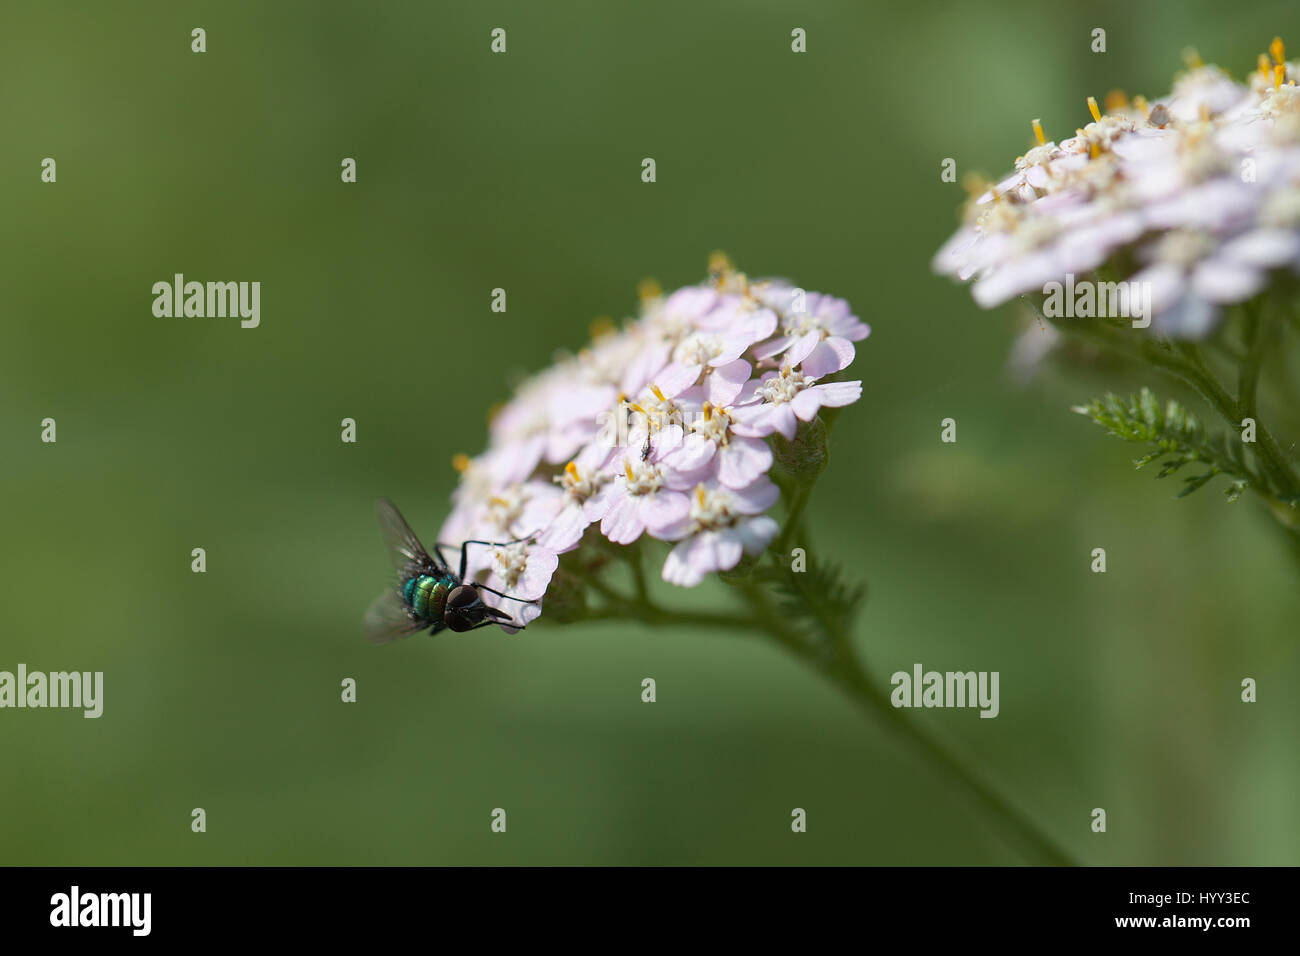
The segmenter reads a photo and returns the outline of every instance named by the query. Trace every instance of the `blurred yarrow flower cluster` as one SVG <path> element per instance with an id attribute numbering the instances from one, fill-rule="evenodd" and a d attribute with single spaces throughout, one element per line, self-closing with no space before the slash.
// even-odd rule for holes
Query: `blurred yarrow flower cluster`
<path id="1" fill-rule="evenodd" d="M 1241 81 L 1190 51 L 1168 97 L 1151 101 L 1112 90 L 1101 107 L 1092 96 L 1086 100 L 1092 121 L 1059 142 L 1049 140 L 1039 120 L 1031 122 L 1036 144 L 1016 160 L 1014 171 L 995 185 L 978 184 L 965 210 L 963 226 L 940 249 L 931 264 L 937 272 L 971 282 L 975 303 L 989 309 L 1021 296 L 1037 319 L 1014 348 L 1010 365 L 1024 377 L 1053 352 L 1083 356 L 1109 354 L 1172 379 L 1220 415 L 1222 424 L 1204 423 L 1177 398 L 1160 399 L 1147 385 L 1125 396 L 1108 393 L 1074 409 L 1120 439 L 1147 447 L 1135 466 L 1159 462 L 1158 477 L 1182 476 L 1181 497 L 1224 475 L 1228 500 L 1252 490 L 1285 532 L 1295 557 L 1300 558 L 1300 480 L 1293 459 L 1297 443 L 1279 438 L 1278 425 L 1300 430 L 1300 401 L 1291 373 L 1300 321 L 1300 61 L 1287 61 L 1283 41 L 1276 37 Z"/>
<path id="2" fill-rule="evenodd" d="M 664 295 L 653 282 L 642 283 L 640 315 L 617 327 L 607 321 L 594 326 L 591 344 L 529 378 L 491 419 L 488 447 L 476 457 L 456 456 L 461 480 L 438 541 L 511 542 L 472 550 L 467 577 L 537 605 L 493 604 L 514 614 L 513 624 L 527 624 L 539 614 L 542 598 L 563 617 L 584 617 L 587 586 L 612 594 L 598 576 L 609 562 L 626 557 L 640 574 L 641 545 L 645 538 L 669 543 L 661 578 L 672 584 L 693 588 L 713 572 L 732 572 L 748 557 L 751 561 L 776 542 L 782 528 L 769 512 L 785 494 L 787 524 L 798 522 L 808 490 L 825 460 L 825 419 L 830 412 L 858 401 L 862 383 L 844 375 L 870 330 L 842 299 L 798 288 L 783 279 L 751 280 L 720 254 L 713 255 L 708 280 Z"/>
<path id="3" fill-rule="evenodd" d="M 1102 110 L 1092 96 L 1086 100 L 1093 120 L 1058 143 L 1047 138 L 1038 119 L 1031 124 L 1038 143 L 1016 160 L 1014 172 L 970 201 L 962 228 L 942 247 L 932 264 L 938 272 L 973 282 L 972 295 L 984 309 L 1042 289 L 1047 283 L 1102 270 L 1105 278 L 1150 284 L 1154 331 L 1171 337 L 1201 339 L 1215 330 L 1227 305 L 1243 302 L 1265 289 L 1274 270 L 1300 270 L 1300 61 L 1285 61 L 1282 40 L 1276 39 L 1243 83 L 1189 53 L 1189 69 L 1176 78 L 1170 95 L 1154 102 L 1112 91 Z"/>

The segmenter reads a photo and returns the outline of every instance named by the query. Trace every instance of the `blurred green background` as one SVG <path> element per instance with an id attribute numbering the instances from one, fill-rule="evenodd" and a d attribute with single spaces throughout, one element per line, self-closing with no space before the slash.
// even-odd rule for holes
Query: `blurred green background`
<path id="1" fill-rule="evenodd" d="M 940 161 L 997 176 L 1028 146 L 1034 116 L 1057 138 L 1086 122 L 1085 98 L 1115 87 L 1162 96 L 1187 44 L 1242 75 L 1276 32 L 1300 45 L 1300 21 L 1291 2 L 907 3 L 460 3 L 176 2 L 11 4 L 0 31 L 5 130 L 3 275 L 0 668 L 103 670 L 106 708 L 98 721 L 71 711 L 0 710 L 0 864 L 1015 863 L 1023 859 L 940 777 L 815 676 L 756 638 L 587 624 L 367 646 L 358 622 L 388 574 L 371 502 L 388 494 L 427 537 L 447 512 L 454 453 L 483 447 L 487 409 L 560 348 L 581 346 L 594 315 L 630 313 L 642 276 L 672 287 L 701 279 L 710 250 L 726 249 L 741 267 L 847 297 L 875 331 L 857 350 L 864 399 L 841 417 L 811 516 L 819 550 L 870 581 L 857 638 L 874 674 L 925 667 L 1001 671 L 1001 717 L 951 710 L 912 712 L 1082 862 L 1119 864 L 1293 864 L 1299 861 L 1297 579 L 1271 527 L 1248 499 L 1229 506 L 1215 489 L 1175 503 L 1173 484 L 1130 470 L 1131 451 L 1067 409 L 1105 388 L 1160 382 L 1121 371 L 1050 368 L 1028 389 L 1010 382 L 1003 364 L 1021 319 L 1016 307 L 981 314 L 963 289 L 929 274 L 929 257 L 956 225 L 962 187 L 939 181 Z M 153 318 L 151 285 L 179 271 L 196 280 L 261 280 L 262 327 L 243 331 L 235 320 Z M 717 604 L 729 596 L 712 584 L 667 599 Z M 957 418 L 959 443 L 940 445 L 939 421 Z M 1091 548 L 1108 549 L 1109 573 L 1089 573 Z M 1239 703 L 1243 676 L 1259 681 L 1259 703 Z M 489 53 L 489 31 L 507 28 L 508 54 Z M 508 835 L 489 832 L 492 808 L 508 809 Z M 339 183 L 341 158 L 357 158 L 358 183 Z M 1090 833 L 1090 809 L 1107 808 L 1109 832 Z M 808 810 L 808 833 L 790 833 L 790 808 Z M 340 443 L 341 418 L 358 420 L 358 444 Z M 208 573 L 190 573 L 192 547 L 207 548 Z M 658 680 L 658 703 L 640 703 L 642 677 Z M 38 181 L 45 156 L 58 160 L 58 184 Z M 358 680 L 358 703 L 339 702 L 342 678 Z M 1095 26 L 1108 29 L 1108 53 L 1088 51 Z M 39 442 L 44 417 L 58 420 L 58 444 Z M 807 54 L 789 52 L 793 27 L 807 29 Z M 206 28 L 208 53 L 189 52 L 193 27 Z M 207 810 L 207 834 L 190 832 L 191 808 Z M 508 289 L 508 313 L 488 310 L 496 286 Z M 640 182 L 644 156 L 657 159 L 658 183 Z"/>

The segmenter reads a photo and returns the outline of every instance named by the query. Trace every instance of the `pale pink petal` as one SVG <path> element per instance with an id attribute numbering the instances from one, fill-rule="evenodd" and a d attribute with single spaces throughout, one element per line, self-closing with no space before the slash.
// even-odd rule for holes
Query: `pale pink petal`
<path id="1" fill-rule="evenodd" d="M 763 515 L 738 522 L 734 527 L 734 531 L 741 541 L 744 551 L 749 554 L 757 554 L 765 550 L 778 533 L 779 527 L 776 521 L 769 516 Z"/>
<path id="2" fill-rule="evenodd" d="M 686 438 L 681 448 L 665 458 L 665 464 L 679 471 L 695 471 L 708 463 L 718 450 L 714 442 L 697 434 L 692 434 Z"/>
<path id="3" fill-rule="evenodd" d="M 799 337 L 792 345 L 783 358 L 783 364 L 793 367 L 804 361 L 807 356 L 811 354 L 821 340 L 820 332 L 812 330 Z"/>
<path id="4" fill-rule="evenodd" d="M 1222 255 L 1231 261 L 1268 268 L 1280 267 L 1300 257 L 1300 234 L 1286 229 L 1258 229 L 1235 238 L 1224 245 Z"/>
<path id="5" fill-rule="evenodd" d="M 1192 290 L 1198 295 L 1212 303 L 1220 304 L 1241 302 L 1257 293 L 1265 284 L 1266 274 L 1257 268 L 1223 259 L 1210 259 L 1200 263 L 1193 272 Z"/>
<path id="6" fill-rule="evenodd" d="M 749 378 L 751 367 L 749 363 L 743 360 L 737 360 L 728 364 L 715 368 L 707 378 L 708 394 L 709 400 L 714 406 L 723 407 L 732 404 L 739 396 Z"/>
<path id="7" fill-rule="evenodd" d="M 601 532 L 611 541 L 618 544 L 629 544 L 637 539 L 646 529 L 640 513 L 639 502 L 624 492 L 614 502 L 602 520 L 601 525 Z"/>
<path id="8" fill-rule="evenodd" d="M 753 346 L 752 353 L 758 360 L 772 357 L 786 350 L 797 340 L 793 336 L 779 336 L 766 342 Z"/>
<path id="9" fill-rule="evenodd" d="M 845 338 L 831 337 L 820 342 L 803 361 L 800 367 L 804 374 L 813 378 L 819 378 L 842 370 L 852 363 L 855 356 L 855 349 L 852 343 Z"/>
<path id="10" fill-rule="evenodd" d="M 1152 312 L 1157 314 L 1173 307 L 1182 299 L 1186 278 L 1185 272 L 1178 266 L 1168 263 L 1159 263 L 1141 270 L 1130 277 L 1130 282 L 1149 285 Z"/>
<path id="11" fill-rule="evenodd" d="M 816 416 L 822 405 L 823 394 L 814 387 L 804 389 L 794 396 L 789 405 L 795 416 L 804 421 L 810 421 Z"/>
<path id="12" fill-rule="evenodd" d="M 718 450 L 718 481 L 729 488 L 742 488 L 751 484 L 760 476 L 766 474 L 773 464 L 772 450 L 762 439 L 733 435 L 727 444 Z M 712 447 L 714 443 L 707 442 Z"/>
<path id="13" fill-rule="evenodd" d="M 1220 313 L 1217 307 L 1193 293 L 1189 292 L 1184 295 L 1172 306 L 1156 316 L 1151 324 L 1155 330 L 1171 338 L 1180 339 L 1203 339 L 1217 324 L 1220 318 Z"/>
<path id="14" fill-rule="evenodd" d="M 695 383 L 703 369 L 702 365 L 684 365 L 680 363 L 674 362 L 668 365 L 652 379 L 651 384 L 656 385 L 666 397 L 673 398 Z"/>
<path id="15" fill-rule="evenodd" d="M 529 549 L 524 570 L 519 576 L 512 596 L 527 600 L 533 600 L 541 598 L 545 592 L 558 566 L 558 557 L 556 552 L 545 548 L 535 547 Z"/>
<path id="16" fill-rule="evenodd" d="M 762 477 L 746 488 L 733 490 L 731 494 L 735 511 L 742 514 L 758 514 L 770 508 L 779 499 L 779 488 L 766 477 Z"/>
<path id="17" fill-rule="evenodd" d="M 565 552 L 575 547 L 581 539 L 586 529 L 593 519 L 587 517 L 585 505 L 573 500 L 566 505 L 537 539 L 537 543 L 556 552 Z"/>
<path id="18" fill-rule="evenodd" d="M 860 380 L 841 382 L 834 382 L 816 385 L 804 391 L 818 392 L 820 404 L 825 407 L 840 407 L 855 403 L 862 395 L 862 384 Z"/>
<path id="19" fill-rule="evenodd" d="M 659 460 L 673 453 L 682 447 L 684 440 L 684 429 L 679 425 L 673 424 L 660 428 L 656 433 L 653 440 L 654 460 Z"/>
<path id="20" fill-rule="evenodd" d="M 743 546 L 738 536 L 715 531 L 707 531 L 686 539 L 673 548 L 665 562 L 662 574 L 665 581 L 682 586 L 692 587 L 699 584 L 706 574 L 735 567 L 743 555 Z"/>
<path id="21" fill-rule="evenodd" d="M 759 438 L 778 432 L 792 440 L 797 429 L 797 422 L 794 414 L 787 403 L 778 405 L 766 403 L 736 407 L 732 412 L 734 420 L 732 429 L 737 435 Z"/>
<path id="22" fill-rule="evenodd" d="M 624 488 L 616 482 L 611 481 L 603 485 L 584 505 L 584 515 L 590 523 L 604 518 L 612 509 L 617 500 L 625 494 Z"/>
<path id="23" fill-rule="evenodd" d="M 687 517 L 690 510 L 689 498 L 684 494 L 674 491 L 662 490 L 653 494 L 640 496 L 639 507 L 640 519 L 648 533 L 655 537 L 661 537 L 675 525 Z"/>

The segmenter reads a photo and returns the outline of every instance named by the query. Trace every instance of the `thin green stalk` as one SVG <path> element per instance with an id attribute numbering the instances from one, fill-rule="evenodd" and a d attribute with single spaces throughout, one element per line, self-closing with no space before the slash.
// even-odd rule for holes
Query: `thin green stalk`
<path id="1" fill-rule="evenodd" d="M 825 620 L 819 621 L 829 646 L 824 648 L 803 638 L 782 625 L 782 617 L 771 607 L 770 599 L 760 587 L 749 585 L 745 593 L 752 606 L 759 608 L 767 632 L 780 645 L 801 659 L 814 665 L 854 701 L 858 707 L 900 734 L 901 738 L 942 774 L 958 783 L 963 793 L 978 807 L 989 814 L 1006 835 L 1010 836 L 1033 862 L 1055 865 L 1074 865 L 1074 861 L 1031 821 L 982 780 L 951 749 L 934 738 L 893 705 L 880 682 L 871 678 L 861 663 L 849 633 L 828 626 Z"/>
<path id="2" fill-rule="evenodd" d="M 1242 369 L 1243 387 L 1250 389 L 1249 400 L 1234 399 L 1217 379 L 1204 361 L 1197 345 L 1185 343 L 1179 348 L 1188 359 L 1189 379 L 1201 394 L 1219 410 L 1231 428 L 1239 430 L 1246 417 L 1255 419 L 1257 455 L 1260 465 L 1274 484 L 1282 489 L 1285 495 L 1300 493 L 1300 480 L 1269 430 L 1257 419 L 1254 390 L 1257 386 L 1259 369 Z"/>
<path id="3" fill-rule="evenodd" d="M 801 528 L 803 515 L 811 495 L 813 482 L 801 482 L 794 485 L 787 497 L 787 511 L 780 535 L 774 548 L 776 555 L 788 555 L 795 535 Z"/>
<path id="4" fill-rule="evenodd" d="M 1031 821 L 982 780 L 948 747 L 941 743 L 891 705 L 888 695 L 862 668 L 849 634 L 822 626 L 827 642 L 812 640 L 786 627 L 766 591 L 753 584 L 740 586 L 747 599 L 747 610 L 738 614 L 668 609 L 622 595 L 595 579 L 590 582 L 608 601 L 603 607 L 590 613 L 587 619 L 632 621 L 658 626 L 699 626 L 762 634 L 822 673 L 864 711 L 892 730 L 924 761 L 933 765 L 941 775 L 957 783 L 969 799 L 992 818 L 1032 862 L 1054 865 L 1073 865 L 1074 861 Z"/>
<path id="5" fill-rule="evenodd" d="M 746 617 L 739 618 L 733 614 L 679 610 L 669 610 L 649 605 L 641 605 L 631 601 L 625 603 L 611 604 L 590 612 L 582 620 L 604 620 L 637 621 L 659 625 L 676 625 L 751 631 L 756 627 L 756 621 Z"/>
<path id="6" fill-rule="evenodd" d="M 625 595 L 617 591 L 595 575 L 585 579 L 587 584 L 605 598 L 604 605 L 586 613 L 582 620 L 640 620 L 658 624 L 675 624 L 745 630 L 752 630 L 757 624 L 752 616 L 738 616 L 732 613 L 702 612 L 677 609 L 669 610 L 654 604 L 646 597 Z"/>
<path id="7" fill-rule="evenodd" d="M 629 563 L 632 569 L 634 585 L 637 597 L 642 602 L 649 603 L 649 597 L 648 584 L 645 576 L 642 543 L 640 539 L 631 546 L 625 549 Z"/>
<path id="8" fill-rule="evenodd" d="M 1244 339 L 1247 351 L 1239 357 L 1238 402 L 1245 417 L 1257 418 L 1257 402 L 1258 384 L 1269 336 L 1267 324 L 1261 316 L 1258 304 L 1251 304 L 1244 309 Z"/>

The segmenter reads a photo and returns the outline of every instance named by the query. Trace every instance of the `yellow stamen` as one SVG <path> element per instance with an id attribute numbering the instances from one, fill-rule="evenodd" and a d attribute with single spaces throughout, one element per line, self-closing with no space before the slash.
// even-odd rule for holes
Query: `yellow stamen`
<path id="1" fill-rule="evenodd" d="M 510 503 L 498 496 L 489 497 L 489 504 L 502 507 L 507 507 Z"/>
<path id="2" fill-rule="evenodd" d="M 1102 116 L 1095 97 L 1089 96 L 1087 99 L 1087 104 L 1094 121 L 1101 121 Z"/>
<path id="3" fill-rule="evenodd" d="M 1271 74 L 1271 62 L 1268 55 L 1264 53 L 1259 53 L 1257 60 L 1257 65 L 1262 76 L 1266 78 Z"/>
<path id="4" fill-rule="evenodd" d="M 662 403 L 667 401 L 663 394 L 656 384 L 649 385 L 652 392 L 658 401 Z"/>
<path id="5" fill-rule="evenodd" d="M 1139 94 L 1133 98 L 1133 103 L 1141 112 L 1145 118 L 1149 117 L 1149 110 L 1148 103 L 1145 97 Z"/>
<path id="6" fill-rule="evenodd" d="M 470 467 L 470 459 L 465 453 L 457 453 L 453 455 L 451 462 L 453 467 L 458 472 L 463 473 Z"/>
<path id="7" fill-rule="evenodd" d="M 1187 47 L 1182 51 L 1182 56 L 1185 66 L 1190 70 L 1198 69 L 1204 65 L 1204 62 L 1196 49 L 1192 47 Z"/>
<path id="8" fill-rule="evenodd" d="M 706 401 L 703 404 L 703 413 L 706 420 L 711 420 L 714 408 L 710 402 Z"/>
<path id="9" fill-rule="evenodd" d="M 1096 143 L 1091 143 L 1089 149 L 1089 155 L 1090 159 L 1096 159 L 1101 155 L 1102 151 L 1100 145 Z"/>
<path id="10" fill-rule="evenodd" d="M 1208 122 L 1210 119 L 1210 111 L 1207 103 L 1202 102 L 1199 106 L 1199 117 L 1202 122 Z"/>
<path id="11" fill-rule="evenodd" d="M 702 506 L 705 502 L 705 494 L 706 492 L 704 484 L 698 484 L 696 488 L 696 493 L 697 499 Z"/>
<path id="12" fill-rule="evenodd" d="M 1286 72 L 1286 68 L 1284 63 L 1277 63 L 1274 67 L 1274 90 L 1280 88 Z"/>
<path id="13" fill-rule="evenodd" d="M 1124 109 L 1128 106 L 1129 102 L 1127 95 L 1120 89 L 1112 89 L 1104 96 L 1103 105 L 1106 112 L 1116 112 Z"/>
<path id="14" fill-rule="evenodd" d="M 1280 64 L 1285 63 L 1285 48 L 1281 37 L 1275 37 L 1271 43 L 1269 50 L 1275 63 Z"/>
<path id="15" fill-rule="evenodd" d="M 662 288 L 659 282 L 653 278 L 643 278 L 638 285 L 638 292 L 639 298 L 643 301 L 659 298 L 662 294 Z"/>
<path id="16" fill-rule="evenodd" d="M 639 412 L 644 415 L 648 415 L 643 407 L 637 403 L 629 401 L 627 401 L 626 406 L 631 409 Z"/>
<path id="17" fill-rule="evenodd" d="M 579 474 L 575 462 L 572 460 L 566 464 L 564 471 L 575 481 L 579 481 Z"/>
<path id="18" fill-rule="evenodd" d="M 961 186 L 968 195 L 969 198 L 974 199 L 982 195 L 990 189 L 992 184 L 987 179 L 974 173 L 968 172 L 963 175 Z"/>
<path id="19" fill-rule="evenodd" d="M 631 469 L 630 462 L 625 461 L 625 473 L 629 481 L 633 481 L 634 477 Z"/>
<path id="20" fill-rule="evenodd" d="M 708 270 L 710 275 L 722 275 L 733 270 L 734 266 L 731 259 L 726 253 L 716 249 L 709 257 Z"/>
<path id="21" fill-rule="evenodd" d="M 489 406 L 486 413 L 486 417 L 489 424 L 503 411 L 507 404 L 503 402 L 498 402 Z"/>
<path id="22" fill-rule="evenodd" d="M 589 331 L 593 340 L 612 334 L 616 331 L 616 327 L 613 321 L 607 316 L 602 315 L 594 318 L 591 322 L 589 327 Z"/>
<path id="23" fill-rule="evenodd" d="M 1047 141 L 1042 127 L 1040 119 L 1036 118 L 1032 122 L 1033 131 L 1038 145 L 1040 146 L 1045 145 L 1046 141 Z"/>

